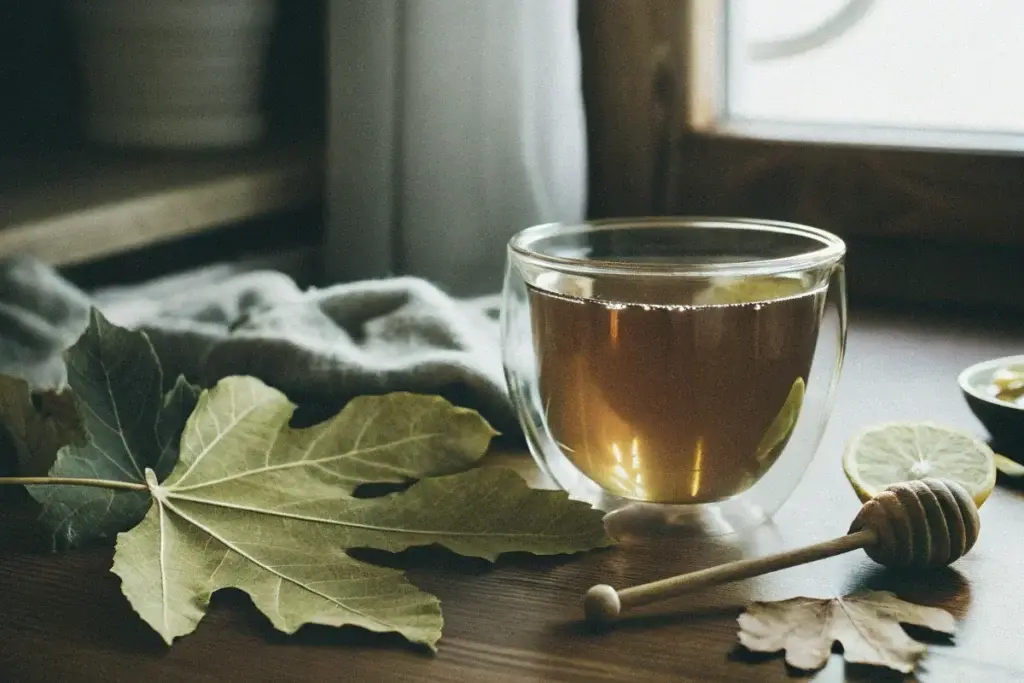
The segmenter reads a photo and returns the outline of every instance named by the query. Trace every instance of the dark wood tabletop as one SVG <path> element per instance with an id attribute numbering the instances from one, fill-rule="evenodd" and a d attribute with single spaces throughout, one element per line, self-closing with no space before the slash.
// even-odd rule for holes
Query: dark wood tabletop
<path id="1" fill-rule="evenodd" d="M 987 320 L 854 311 L 847 358 L 836 407 L 820 451 L 794 495 L 770 524 L 745 534 L 714 539 L 637 542 L 572 558 L 505 557 L 494 566 L 429 550 L 373 559 L 410 568 L 415 584 L 441 597 L 446 625 L 437 655 L 413 648 L 396 637 L 371 635 L 354 629 L 307 628 L 290 637 L 275 632 L 241 592 L 219 593 L 197 631 L 168 647 L 133 613 L 110 570 L 113 549 L 100 547 L 55 556 L 40 552 L 30 510 L 16 490 L 3 491 L 0 501 L 0 681 L 15 683 L 113 682 L 456 681 L 652 681 L 782 681 L 791 676 L 780 657 L 750 656 L 737 647 L 737 618 L 747 601 L 801 596 L 827 597 L 866 587 L 892 590 L 907 600 L 947 608 L 959 621 L 959 634 L 950 641 L 936 641 L 912 680 L 962 682 L 1024 681 L 1024 487 L 1003 480 L 982 510 L 982 534 L 972 553 L 928 581 L 887 573 L 858 552 L 648 608 L 607 633 L 593 633 L 581 624 L 580 598 L 596 581 L 624 586 L 726 561 L 791 548 L 844 533 L 860 505 L 841 472 L 840 455 L 845 440 L 862 426 L 897 419 L 926 419 L 984 434 L 959 395 L 955 378 L 960 369 L 977 361 L 1024 351 L 1024 327 L 1008 328 Z M 823 670 L 810 677 L 815 681 L 905 680 L 879 669 L 846 665 L 837 653 Z M 497 455 L 491 460 L 531 467 L 522 455 Z"/>

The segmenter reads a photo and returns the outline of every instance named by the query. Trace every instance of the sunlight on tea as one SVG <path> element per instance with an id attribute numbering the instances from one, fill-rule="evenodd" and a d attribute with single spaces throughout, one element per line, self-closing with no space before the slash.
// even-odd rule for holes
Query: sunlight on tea
<path id="1" fill-rule="evenodd" d="M 633 438 L 630 444 L 629 457 L 625 457 L 622 449 L 618 443 L 613 442 L 610 449 L 614 463 L 612 468 L 610 481 L 614 482 L 612 488 L 622 494 L 637 498 L 642 498 L 646 496 L 640 452 L 639 439 Z"/>
<path id="2" fill-rule="evenodd" d="M 703 463 L 703 440 L 698 438 L 695 451 L 691 486 L 690 491 L 691 498 L 697 499 L 700 490 L 701 474 Z"/>

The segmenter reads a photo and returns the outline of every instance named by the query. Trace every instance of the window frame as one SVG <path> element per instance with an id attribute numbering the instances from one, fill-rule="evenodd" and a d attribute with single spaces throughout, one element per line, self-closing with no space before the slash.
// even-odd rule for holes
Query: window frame
<path id="1" fill-rule="evenodd" d="M 725 0 L 581 0 L 580 28 L 591 157 L 590 214 L 595 217 L 649 214 L 728 215 L 791 220 L 829 229 L 847 240 L 851 298 L 863 300 L 1024 309 L 1024 233 L 1017 217 L 1024 217 L 1024 156 L 1019 152 L 965 147 L 963 141 L 933 133 L 901 145 L 885 145 L 854 128 L 818 141 L 812 127 L 752 125 L 722 120 Z"/>

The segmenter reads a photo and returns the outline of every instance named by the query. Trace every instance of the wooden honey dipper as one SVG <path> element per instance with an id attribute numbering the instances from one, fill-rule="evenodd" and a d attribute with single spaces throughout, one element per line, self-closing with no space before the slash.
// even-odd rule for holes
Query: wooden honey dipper
<path id="1" fill-rule="evenodd" d="M 946 480 L 925 479 L 893 484 L 864 504 L 852 524 L 847 535 L 813 545 L 764 557 L 737 561 L 620 590 L 604 584 L 595 585 L 585 594 L 584 609 L 587 622 L 610 626 L 626 610 L 716 585 L 749 578 L 839 555 L 861 548 L 875 561 L 887 567 L 922 569 L 942 567 L 951 564 L 969 551 L 976 542 L 980 529 L 978 510 L 972 498 L 961 485 Z"/>

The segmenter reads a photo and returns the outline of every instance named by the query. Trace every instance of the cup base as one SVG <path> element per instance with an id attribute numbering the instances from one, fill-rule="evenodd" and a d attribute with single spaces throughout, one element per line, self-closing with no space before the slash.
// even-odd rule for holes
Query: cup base
<path id="1" fill-rule="evenodd" d="M 756 490 L 750 490 L 727 499 L 710 503 L 692 504 L 669 504 L 647 503 L 617 496 L 606 491 L 582 473 L 560 452 L 555 452 L 542 459 L 531 444 L 531 453 L 540 469 L 573 499 L 585 502 L 606 513 L 604 522 L 609 534 L 617 538 L 680 537 L 711 537 L 737 533 L 757 527 L 769 521 L 779 504 L 767 501 L 762 505 Z"/>
<path id="2" fill-rule="evenodd" d="M 769 521 L 770 517 L 762 510 L 741 500 L 730 500 L 725 502 L 694 505 L 664 505 L 629 502 L 606 513 L 604 523 L 609 534 L 617 538 L 642 537 L 711 537 L 737 533 L 757 527 Z"/>

